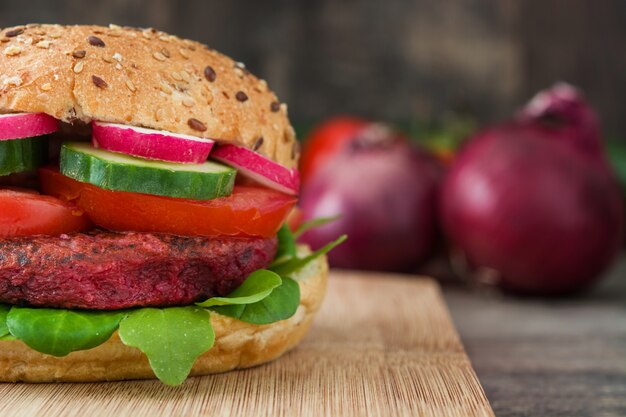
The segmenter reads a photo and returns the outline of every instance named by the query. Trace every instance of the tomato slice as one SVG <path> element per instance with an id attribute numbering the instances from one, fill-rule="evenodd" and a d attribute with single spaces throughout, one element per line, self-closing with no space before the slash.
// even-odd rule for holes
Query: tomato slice
<path id="1" fill-rule="evenodd" d="M 105 190 L 90 184 L 79 182 L 63 175 L 57 169 L 45 167 L 39 170 L 41 186 L 44 192 L 74 203 L 97 225 L 108 230 L 170 233 L 185 236 L 251 236 L 270 237 L 275 235 L 296 202 L 296 198 L 264 187 L 236 185 L 231 196 L 202 201 L 166 197 L 129 192 Z"/>
<path id="2" fill-rule="evenodd" d="M 50 196 L 40 195 L 30 190 L 21 190 L 15 189 L 0 189 L 0 237 L 11 237 L 37 235 L 56 235 L 84 231 L 90 229 L 92 225 L 88 218 L 78 209 L 73 205 Z"/>

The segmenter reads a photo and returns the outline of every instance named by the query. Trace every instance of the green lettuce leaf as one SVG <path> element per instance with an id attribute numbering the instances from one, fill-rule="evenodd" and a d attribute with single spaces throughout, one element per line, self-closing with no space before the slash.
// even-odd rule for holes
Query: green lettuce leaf
<path id="1" fill-rule="evenodd" d="M 299 258 L 295 257 L 287 261 L 271 267 L 271 270 L 282 276 L 287 276 L 296 272 L 305 266 L 310 262 L 323 255 L 324 255 L 347 239 L 347 235 L 342 235 L 336 240 L 328 244 L 307 256 L 303 258 Z"/>
<path id="2" fill-rule="evenodd" d="M 173 307 L 162 309 L 146 308 L 134 311 L 121 321 L 119 327 L 119 335 L 124 344 L 138 348 L 148 357 L 150 365 L 156 376 L 164 383 L 170 385 L 179 385 L 186 379 L 196 359 L 203 353 L 209 350 L 214 344 L 215 334 L 210 322 L 210 315 L 207 310 L 197 307 Z"/>
<path id="3" fill-rule="evenodd" d="M 73 351 L 90 349 L 103 343 L 109 339 L 118 326 L 120 321 L 128 312 L 123 311 L 109 312 L 85 311 L 77 311 L 61 309 L 31 308 L 24 308 L 13 306 L 7 315 L 6 323 L 10 333 L 33 349 L 40 352 L 56 356 L 64 356 Z"/>
<path id="4" fill-rule="evenodd" d="M 202 307 L 208 307 L 235 304 L 250 304 L 255 303 L 267 297 L 274 289 L 282 284 L 280 276 L 273 272 L 268 270 L 257 270 L 248 276 L 248 278 L 236 289 L 226 297 L 213 297 L 203 302 L 195 304 Z"/>
<path id="5" fill-rule="evenodd" d="M 9 335 L 9 331 L 6 323 L 6 319 L 9 311 L 10 311 L 11 307 L 10 305 L 0 304 L 0 341 L 3 336 Z"/>
<path id="6" fill-rule="evenodd" d="M 282 277 L 282 285 L 277 287 L 265 298 L 260 301 L 251 304 L 215 306 L 210 309 L 220 314 L 238 319 L 242 321 L 254 324 L 267 324 L 282 320 L 288 319 L 294 315 L 300 303 L 300 291 L 299 284 L 292 278 Z"/>
<path id="7" fill-rule="evenodd" d="M 296 241 L 294 236 L 291 232 L 288 226 L 285 223 L 279 230 L 277 235 L 278 241 L 278 246 L 276 255 L 274 261 L 275 264 L 280 263 L 285 260 L 296 256 Z"/>
<path id="8" fill-rule="evenodd" d="M 293 239 L 297 239 L 305 232 L 309 230 L 326 224 L 334 221 L 340 218 L 342 216 L 338 215 L 337 216 L 327 217 L 322 217 L 310 220 L 302 223 L 299 227 L 293 234 Z"/>

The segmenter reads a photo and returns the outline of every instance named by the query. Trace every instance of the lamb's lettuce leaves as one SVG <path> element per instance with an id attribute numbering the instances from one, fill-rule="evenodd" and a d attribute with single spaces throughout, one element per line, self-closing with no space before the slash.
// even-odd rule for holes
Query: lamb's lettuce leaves
<path id="1" fill-rule="evenodd" d="M 312 253 L 302 258 L 296 256 L 277 265 L 272 265 L 271 270 L 281 276 L 288 276 L 298 271 L 312 261 L 319 257 L 324 255 L 347 239 L 347 235 L 342 235 L 337 239 Z"/>
<path id="2" fill-rule="evenodd" d="M 210 315 L 208 311 L 199 307 L 172 307 L 163 309 L 145 308 L 135 311 L 120 322 L 119 329 L 120 338 L 124 344 L 138 348 L 147 356 L 151 367 L 157 377 L 167 385 L 179 385 L 186 379 L 194 363 L 199 356 L 210 349 L 214 345 L 215 335 L 210 322 Z"/>
<path id="3" fill-rule="evenodd" d="M 340 218 L 342 216 L 338 215 L 337 216 L 327 217 L 322 217 L 310 220 L 303 222 L 293 234 L 294 239 L 296 240 L 304 233 L 309 230 L 326 224 L 334 221 Z"/>
<path id="4" fill-rule="evenodd" d="M 258 270 L 250 274 L 246 280 L 236 289 L 226 297 L 213 297 L 203 302 L 197 304 L 198 306 L 207 307 L 231 305 L 241 305 L 252 304 L 260 301 L 270 295 L 275 288 L 281 286 L 282 282 L 281 277 L 272 271 L 266 270 Z"/>
<path id="5" fill-rule="evenodd" d="M 55 356 L 65 356 L 73 351 L 90 349 L 107 341 L 118 327 L 120 321 L 127 313 L 123 311 L 108 312 L 104 311 L 84 311 L 60 309 L 36 308 L 25 308 L 13 306 L 8 313 L 6 319 L 7 327 L 11 335 L 20 340 L 33 349 L 37 351 Z"/>
<path id="6" fill-rule="evenodd" d="M 296 248 L 296 240 L 294 236 L 291 232 L 288 226 L 285 223 L 279 230 L 277 236 L 278 240 L 278 244 L 277 251 L 273 264 L 278 264 L 296 256 L 297 249 Z"/>
<path id="7" fill-rule="evenodd" d="M 223 315 L 235 318 L 242 321 L 254 324 L 267 324 L 290 318 L 294 315 L 300 303 L 300 289 L 298 284 L 295 280 L 283 276 L 281 285 L 273 289 L 268 296 L 254 303 L 246 304 L 236 304 L 211 307 L 211 310 Z"/>
<path id="8" fill-rule="evenodd" d="M 0 304 L 0 340 L 4 340 L 2 338 L 7 335 L 9 335 L 9 331 L 6 323 L 6 319 L 9 311 L 10 311 L 11 307 L 10 305 Z"/>

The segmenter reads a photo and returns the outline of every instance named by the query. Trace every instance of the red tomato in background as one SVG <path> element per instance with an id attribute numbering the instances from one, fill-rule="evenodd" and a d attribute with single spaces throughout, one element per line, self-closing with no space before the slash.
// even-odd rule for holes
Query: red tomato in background
<path id="1" fill-rule="evenodd" d="M 320 124 L 311 131 L 304 141 L 300 163 L 300 171 L 302 183 L 305 183 L 320 167 L 326 163 L 342 149 L 357 137 L 359 131 L 371 123 L 366 120 L 348 116 L 339 116 L 328 120 Z"/>
<path id="2" fill-rule="evenodd" d="M 21 190 L 15 189 L 0 189 L 0 237 L 13 237 L 35 235 L 56 235 L 89 230 L 93 226 L 85 215 L 73 205 L 50 196 L 40 195 L 32 190 Z"/>
<path id="3" fill-rule="evenodd" d="M 296 202 L 296 198 L 264 187 L 236 185 L 231 196 L 201 201 L 128 192 L 106 190 L 87 183 L 79 182 L 63 175 L 57 169 L 48 167 L 39 169 L 41 185 L 44 192 L 72 202 L 85 212 L 96 225 L 110 230 L 171 233 L 184 236 L 255 236 L 274 237 Z"/>

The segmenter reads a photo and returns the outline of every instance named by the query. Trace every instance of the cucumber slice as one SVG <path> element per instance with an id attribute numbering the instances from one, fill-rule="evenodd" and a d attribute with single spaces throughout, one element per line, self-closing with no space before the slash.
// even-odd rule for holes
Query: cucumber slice
<path id="1" fill-rule="evenodd" d="M 198 200 L 206 200 L 228 195 L 232 193 L 236 173 L 235 169 L 213 162 L 207 162 L 200 164 L 181 164 L 159 161 L 152 161 L 95 148 L 87 143 L 64 143 L 61 150 L 60 168 L 63 174 L 78 181 L 90 183 L 104 189 L 157 195 Z"/>
<path id="2" fill-rule="evenodd" d="M 35 169 L 42 163 L 44 155 L 45 141 L 40 137 L 27 138 L 10 140 L 0 140 L 0 176 Z"/>

